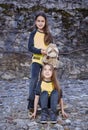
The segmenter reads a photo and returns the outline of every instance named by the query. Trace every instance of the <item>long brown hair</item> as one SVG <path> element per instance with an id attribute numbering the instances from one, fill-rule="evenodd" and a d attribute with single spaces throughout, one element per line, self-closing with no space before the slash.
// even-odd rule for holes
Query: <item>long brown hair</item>
<path id="1" fill-rule="evenodd" d="M 60 88 L 59 82 L 57 78 L 56 70 L 54 68 L 51 64 L 45 64 L 42 69 L 41 72 L 40 77 L 41 81 L 44 80 L 43 72 L 44 68 L 46 65 L 50 66 L 50 67 L 52 71 L 52 75 L 51 80 L 53 84 L 55 89 L 58 90 L 59 93 L 61 89 Z"/>
<path id="2" fill-rule="evenodd" d="M 47 18 L 44 12 L 38 12 L 35 17 L 35 22 L 38 16 L 42 16 L 45 20 L 45 25 L 43 29 L 43 30 L 45 34 L 44 40 L 45 44 L 48 44 L 53 42 L 53 39 L 48 27 L 48 23 Z M 37 30 L 37 26 L 35 24 L 35 26 Z"/>

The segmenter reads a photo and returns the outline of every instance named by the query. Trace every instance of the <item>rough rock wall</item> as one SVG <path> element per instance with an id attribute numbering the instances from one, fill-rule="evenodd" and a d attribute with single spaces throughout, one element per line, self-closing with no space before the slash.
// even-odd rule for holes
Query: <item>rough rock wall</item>
<path id="1" fill-rule="evenodd" d="M 50 0 L 34 0 L 36 1 L 28 0 L 17 0 L 13 1 L 9 0 L 1 0 L 0 3 L 0 78 L 6 79 L 23 78 L 28 78 L 29 76 L 29 70 L 31 59 L 31 53 L 28 52 L 28 48 L 27 47 L 29 35 L 31 31 L 31 27 L 33 26 L 34 16 L 36 12 L 37 11 L 41 10 L 45 11 L 46 14 L 48 18 L 49 27 L 54 38 L 54 42 L 57 44 L 60 51 L 60 60 L 61 60 L 63 64 L 58 70 L 59 74 L 59 78 L 72 78 L 87 79 L 88 77 L 88 4 L 87 0 L 54 0 L 56 1 Z M 73 51 L 76 50 L 78 51 Z"/>

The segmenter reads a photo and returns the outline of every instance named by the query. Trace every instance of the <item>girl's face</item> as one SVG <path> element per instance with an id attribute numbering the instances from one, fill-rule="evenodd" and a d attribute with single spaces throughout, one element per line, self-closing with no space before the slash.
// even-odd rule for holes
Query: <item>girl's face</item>
<path id="1" fill-rule="evenodd" d="M 45 26 L 45 18 L 42 16 L 38 16 L 35 22 L 35 24 L 37 27 L 39 31 L 43 31 L 43 29 Z"/>
<path id="2" fill-rule="evenodd" d="M 53 71 L 49 65 L 45 65 L 43 69 L 43 72 L 42 73 L 45 80 L 51 80 L 51 79 L 53 72 Z"/>

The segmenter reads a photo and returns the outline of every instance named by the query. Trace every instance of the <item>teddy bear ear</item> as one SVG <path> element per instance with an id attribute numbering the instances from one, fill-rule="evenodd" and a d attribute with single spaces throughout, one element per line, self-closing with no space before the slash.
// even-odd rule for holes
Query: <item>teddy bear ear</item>
<path id="1" fill-rule="evenodd" d="M 55 53 L 59 53 L 59 52 L 58 48 L 54 48 L 54 50 L 57 52 Z"/>
<path id="2" fill-rule="evenodd" d="M 47 50 L 47 54 L 48 53 L 52 51 L 52 48 L 50 46 Z"/>

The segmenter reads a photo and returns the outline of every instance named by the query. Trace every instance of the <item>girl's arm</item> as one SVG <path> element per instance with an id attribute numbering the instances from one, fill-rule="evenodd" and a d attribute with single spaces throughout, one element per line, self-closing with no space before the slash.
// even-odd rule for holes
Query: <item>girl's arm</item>
<path id="1" fill-rule="evenodd" d="M 33 31 L 30 35 L 28 43 L 28 50 L 33 53 L 37 54 L 41 54 L 45 55 L 46 54 L 46 50 L 42 49 L 37 49 L 39 48 L 34 47 L 34 36 L 36 32 L 37 31 Z"/>
<path id="2" fill-rule="evenodd" d="M 63 117 L 67 118 L 68 116 L 66 112 L 64 111 L 63 98 L 60 99 L 60 104 L 61 110 Z"/>
<path id="3" fill-rule="evenodd" d="M 31 117 L 35 117 L 34 118 L 36 117 L 37 110 L 39 99 L 39 95 L 35 95 L 34 106 L 34 111 Z"/>
<path id="4" fill-rule="evenodd" d="M 34 32 L 31 32 L 28 43 L 28 50 L 33 53 L 40 54 L 41 54 L 41 49 L 35 48 L 34 45 L 34 38 L 36 31 L 32 31 Z"/>
<path id="5" fill-rule="evenodd" d="M 32 115 L 32 117 L 34 117 L 35 119 L 36 116 L 38 103 L 39 102 L 39 98 L 41 91 L 41 87 L 40 89 L 41 83 L 41 82 L 40 80 L 37 84 L 36 88 L 35 89 L 35 94 L 34 107 L 34 111 Z"/>

